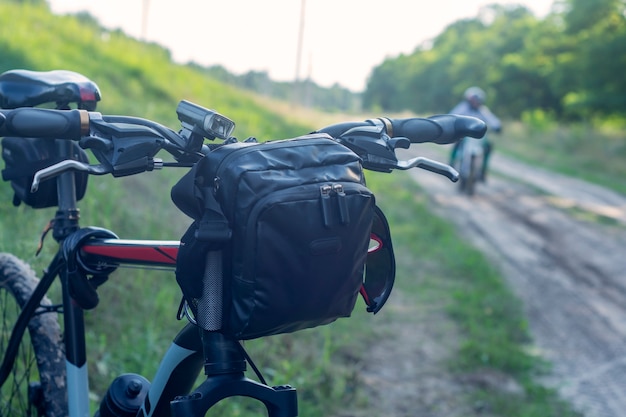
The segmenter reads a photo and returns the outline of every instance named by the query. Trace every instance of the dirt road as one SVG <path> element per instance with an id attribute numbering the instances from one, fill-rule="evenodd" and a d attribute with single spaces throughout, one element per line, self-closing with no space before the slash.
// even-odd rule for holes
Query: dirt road
<path id="1" fill-rule="evenodd" d="M 480 184 L 473 198 L 459 194 L 457 187 L 444 178 L 412 169 L 413 178 L 429 192 L 436 210 L 456 224 L 462 235 L 479 248 L 499 267 L 514 291 L 524 304 L 532 336 L 539 354 L 554 365 L 553 373 L 544 382 L 558 388 L 562 396 L 588 417 L 618 417 L 624 415 L 626 408 L 626 198 L 603 188 L 525 165 L 495 153 L 492 163 L 492 174 L 486 184 Z M 442 161 L 447 161 L 447 149 L 445 153 L 424 154 L 424 149 L 419 149 L 421 155 Z"/>

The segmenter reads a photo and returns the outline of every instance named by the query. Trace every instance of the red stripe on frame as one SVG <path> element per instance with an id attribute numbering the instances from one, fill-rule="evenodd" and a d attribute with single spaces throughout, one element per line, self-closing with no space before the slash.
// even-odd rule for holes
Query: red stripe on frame
<path id="1" fill-rule="evenodd" d="M 109 245 L 105 246 L 93 245 L 86 245 L 81 249 L 86 253 L 121 260 L 140 262 L 148 262 L 175 265 L 178 251 L 178 247 L 166 246 L 129 246 L 125 245 L 115 246 Z"/>

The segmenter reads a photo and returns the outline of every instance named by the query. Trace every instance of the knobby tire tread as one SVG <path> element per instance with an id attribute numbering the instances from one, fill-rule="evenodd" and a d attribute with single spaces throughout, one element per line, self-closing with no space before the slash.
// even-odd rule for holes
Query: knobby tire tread
<path id="1" fill-rule="evenodd" d="M 44 416 L 49 417 L 67 416 L 67 397 L 65 371 L 65 358 L 61 332 L 56 313 L 44 313 L 35 315 L 29 322 L 28 331 L 36 360 L 42 390 L 43 400 Z M 12 297 L 21 310 L 30 297 L 39 281 L 31 267 L 16 257 L 10 254 L 0 253 L 0 292 L 6 292 L 0 296 L 2 300 Z M 10 375 L 0 390 L 0 415 L 10 412 L 12 417 L 15 410 L 5 410 L 5 393 L 9 385 L 14 384 L 14 376 Z M 40 305 L 51 305 L 50 300 L 45 296 Z M 1 340 L 3 351 L 6 347 L 6 340 Z M 27 403 L 28 398 L 23 398 L 21 406 Z M 9 332 L 14 328 L 9 322 Z M 2 334 L 2 338 L 8 339 L 8 335 Z M 30 349 L 31 346 L 24 346 L 20 348 Z M 5 305 L 1 310 L 5 314 Z M 27 415 L 26 409 L 22 412 Z M 3 320 L 8 320 L 3 316 Z M 19 356 L 16 361 L 20 360 Z"/>

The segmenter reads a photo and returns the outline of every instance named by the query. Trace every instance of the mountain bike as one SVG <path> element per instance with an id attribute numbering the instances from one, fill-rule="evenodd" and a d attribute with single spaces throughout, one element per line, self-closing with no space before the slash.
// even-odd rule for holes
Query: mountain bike
<path id="1" fill-rule="evenodd" d="M 38 72 L 15 70 L 0 75 L 0 96 L 3 108 L 0 112 L 0 137 L 12 138 L 5 159 L 10 160 L 22 151 L 27 155 L 32 149 L 22 149 L 20 139 L 33 142 L 37 150 L 32 157 L 36 172 L 21 184 L 16 178 L 25 172 L 13 172 L 16 203 L 25 202 L 33 207 L 58 207 L 48 229 L 60 247 L 39 279 L 29 266 L 11 254 L 0 254 L 0 353 L 0 416 L 60 416 L 81 417 L 90 416 L 84 312 L 97 306 L 99 301 L 97 290 L 117 268 L 128 265 L 138 268 L 158 267 L 174 270 L 181 248 L 181 239 L 166 241 L 122 239 L 111 231 L 97 227 L 81 227 L 77 205 L 84 192 L 87 176 L 111 175 L 122 177 L 170 167 L 194 168 L 200 162 L 233 140 L 234 122 L 214 111 L 183 100 L 176 109 L 182 127 L 176 131 L 150 120 L 130 116 L 104 115 L 94 110 L 100 94 L 96 84 L 81 75 L 67 71 Z M 288 385 L 269 386 L 237 338 L 203 323 L 220 319 L 209 314 L 201 315 L 186 303 L 182 303 L 177 317 L 188 319 L 173 340 L 151 381 L 140 375 L 129 373 L 121 375 L 112 382 L 96 414 L 100 416 L 202 416 L 214 405 L 226 397 L 247 396 L 263 403 L 270 417 L 289 417 L 298 415 L 296 389 Z M 332 125 L 318 131 L 356 154 L 364 168 L 382 172 L 420 168 L 457 180 L 458 173 L 447 165 L 422 157 L 399 162 L 394 152 L 397 147 L 407 148 L 413 143 L 429 142 L 448 144 L 466 136 L 481 137 L 485 132 L 484 122 L 464 116 L 439 115 L 428 118 L 391 119 L 385 118 Z M 220 284 L 225 270 L 221 257 L 213 251 L 207 254 L 204 288 L 211 288 L 213 300 L 207 303 L 209 311 L 223 294 L 210 286 Z M 51 302 L 48 290 L 57 278 L 61 285 L 61 301 Z M 245 376 L 246 365 L 252 366 L 258 381 Z M 89 150 L 99 163 L 93 164 L 81 153 Z M 206 379 L 194 388 L 198 376 L 204 368 Z M 56 103 L 56 109 L 35 107 L 48 102 Z M 338 200 L 345 191 L 336 187 L 332 191 Z M 169 159 L 156 158 L 163 152 Z M 58 321 L 60 315 L 63 321 L 63 331 Z"/>

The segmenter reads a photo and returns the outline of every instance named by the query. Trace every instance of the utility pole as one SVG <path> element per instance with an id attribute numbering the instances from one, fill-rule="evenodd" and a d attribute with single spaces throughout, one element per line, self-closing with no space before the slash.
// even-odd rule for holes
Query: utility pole
<path id="1" fill-rule="evenodd" d="M 294 85 L 293 98 L 294 103 L 297 104 L 300 100 L 300 92 L 301 88 L 300 71 L 302 55 L 302 48 L 304 32 L 305 18 L 306 0 L 301 0 L 301 14 L 300 19 L 298 39 L 296 59 L 296 68 Z"/>
<path id="2" fill-rule="evenodd" d="M 141 35 L 142 40 L 146 41 L 147 39 L 147 29 L 148 19 L 150 4 L 150 0 L 143 0 L 142 13 Z"/>

